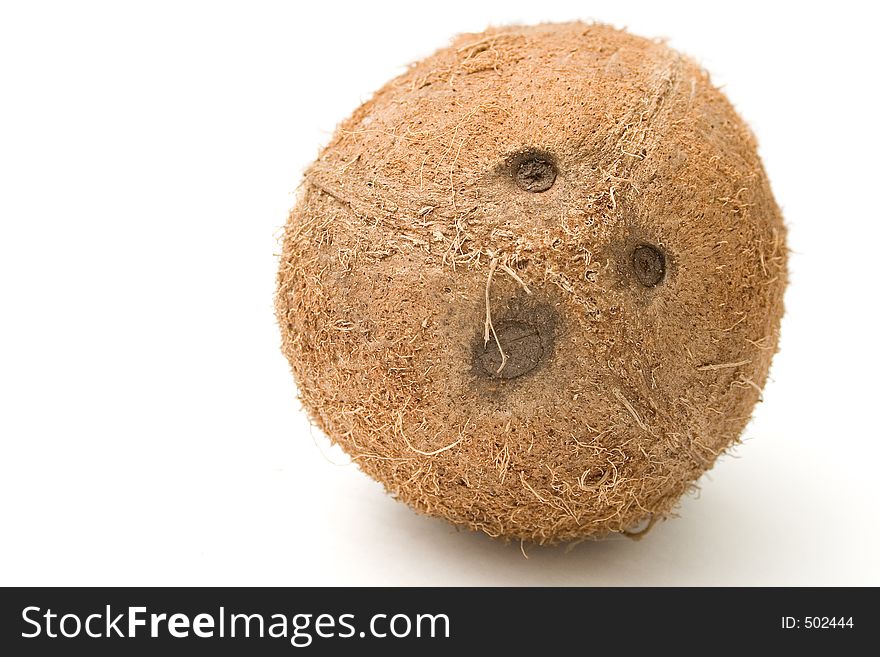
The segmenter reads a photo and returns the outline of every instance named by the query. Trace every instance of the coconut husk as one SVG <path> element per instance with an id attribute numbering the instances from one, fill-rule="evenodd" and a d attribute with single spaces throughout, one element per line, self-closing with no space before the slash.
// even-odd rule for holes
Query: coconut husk
<path id="1" fill-rule="evenodd" d="M 284 345 L 304 406 L 314 423 L 394 496 L 426 514 L 495 536 L 546 543 L 631 531 L 669 515 L 681 495 L 738 439 L 760 395 L 777 342 L 786 277 L 785 229 L 749 129 L 698 64 L 666 46 L 604 25 L 569 23 L 495 28 L 462 36 L 387 84 L 340 125 L 330 143 L 306 172 L 285 231 L 275 302 Z"/>

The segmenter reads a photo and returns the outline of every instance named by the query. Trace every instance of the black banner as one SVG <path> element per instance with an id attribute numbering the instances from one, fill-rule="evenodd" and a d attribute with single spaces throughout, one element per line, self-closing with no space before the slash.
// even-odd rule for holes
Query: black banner
<path id="1" fill-rule="evenodd" d="M 89 655 L 152 654 L 346 654 L 366 650 L 392 654 L 449 654 L 450 650 L 491 648 L 492 654 L 505 649 L 514 654 L 545 654 L 554 650 L 587 653 L 606 646 L 638 651 L 660 648 L 687 653 L 718 648 L 823 648 L 838 650 L 870 645 L 869 639 L 878 635 L 878 608 L 875 589 L 806 588 L 779 589 L 719 588 L 672 589 L 604 588 L 329 588 L 8 588 L 2 590 L 0 651 L 5 655 L 66 654 L 75 649 Z"/>

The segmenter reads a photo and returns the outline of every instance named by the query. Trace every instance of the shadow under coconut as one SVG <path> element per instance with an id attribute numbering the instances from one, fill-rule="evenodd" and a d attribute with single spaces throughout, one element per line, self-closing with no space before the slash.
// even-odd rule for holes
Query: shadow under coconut
<path id="1" fill-rule="evenodd" d="M 724 583 L 724 574 L 715 571 L 716 582 L 707 581 L 707 568 L 710 573 L 720 557 L 736 560 L 737 541 L 731 534 L 737 526 L 747 528 L 753 519 L 743 516 L 736 502 L 717 495 L 710 501 L 699 499 L 698 493 L 684 497 L 675 517 L 657 523 L 640 541 L 619 534 L 575 543 L 547 546 L 513 541 L 506 543 L 478 532 L 460 530 L 442 520 L 424 517 L 400 504 L 385 518 L 395 525 L 393 533 L 406 535 L 426 567 L 418 581 L 408 582 L 415 585 L 504 586 L 650 586 Z"/>

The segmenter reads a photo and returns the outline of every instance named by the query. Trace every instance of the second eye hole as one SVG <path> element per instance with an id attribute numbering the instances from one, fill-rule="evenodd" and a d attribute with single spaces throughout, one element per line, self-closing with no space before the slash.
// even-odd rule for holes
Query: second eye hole
<path id="1" fill-rule="evenodd" d="M 640 245 L 633 250 L 632 257 L 632 264 L 635 275 L 639 282 L 646 287 L 655 287 L 664 279 L 666 270 L 666 260 L 664 254 L 659 248 L 649 245 Z"/>
<path id="2" fill-rule="evenodd" d="M 557 178 L 557 167 L 552 157 L 548 154 L 537 151 L 529 151 L 518 154 L 513 160 L 511 172 L 514 180 L 520 189 L 533 193 L 538 193 L 546 191 L 551 188 Z"/>

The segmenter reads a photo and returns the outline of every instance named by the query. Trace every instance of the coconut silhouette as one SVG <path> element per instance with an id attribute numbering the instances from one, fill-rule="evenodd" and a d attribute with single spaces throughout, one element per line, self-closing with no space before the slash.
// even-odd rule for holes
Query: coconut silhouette
<path id="1" fill-rule="evenodd" d="M 749 130 L 699 65 L 662 44 L 602 25 L 571 23 L 493 28 L 481 34 L 466 34 L 387 84 L 343 122 L 316 162 L 308 168 L 285 230 L 275 303 L 285 354 L 292 367 L 302 403 L 316 425 L 394 496 L 422 512 L 490 535 L 545 543 L 640 530 L 669 514 L 678 500 L 741 434 L 764 385 L 777 342 L 786 277 L 785 229 Z"/>

